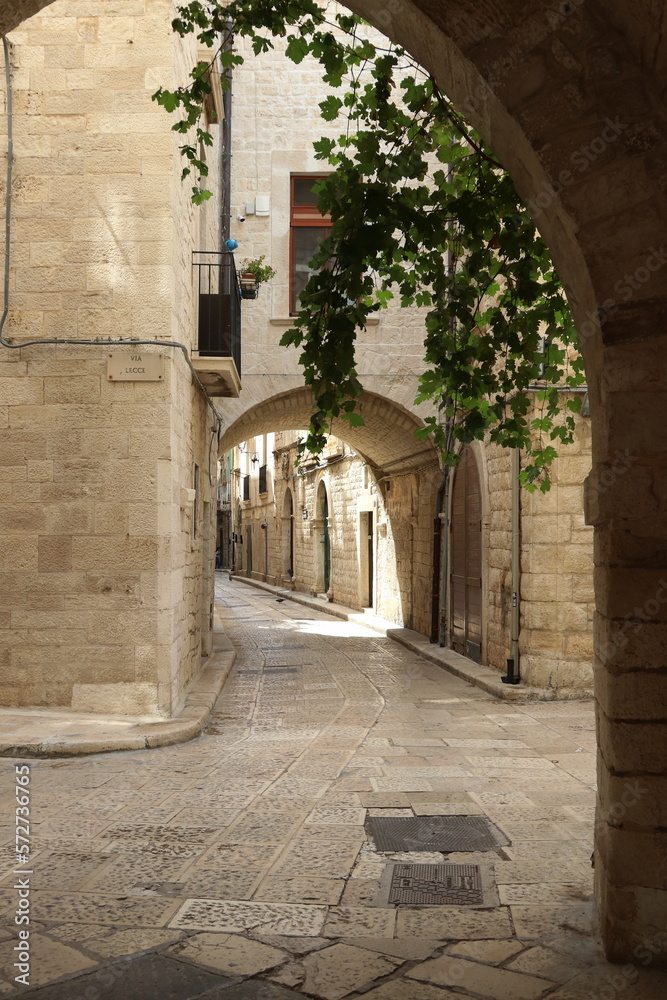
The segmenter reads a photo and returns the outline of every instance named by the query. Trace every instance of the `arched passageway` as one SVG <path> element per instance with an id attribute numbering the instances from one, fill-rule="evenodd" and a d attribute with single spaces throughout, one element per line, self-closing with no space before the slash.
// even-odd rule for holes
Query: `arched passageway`
<path id="1" fill-rule="evenodd" d="M 667 925 L 667 797 L 665 790 L 667 707 L 667 476 L 665 472 L 667 388 L 665 315 L 667 311 L 667 252 L 664 247 L 667 144 L 665 89 L 667 51 L 662 6 L 631 0 L 554 5 L 541 0 L 527 8 L 523 0 L 500 0 L 493 4 L 423 0 L 351 0 L 348 4 L 421 59 L 488 141 L 512 175 L 548 243 L 567 288 L 581 338 L 590 389 L 594 464 L 588 483 L 587 518 L 596 528 L 597 668 L 596 683 L 600 755 L 596 869 L 604 938 L 610 958 L 629 959 L 655 929 Z M 12 0 L 0 12 L 0 30 L 9 30 L 46 5 L 42 0 Z M 643 793 L 632 808 L 619 810 L 628 779 L 640 783 Z M 618 455 L 632 457 L 632 475 L 614 471 Z"/>
<path id="2" fill-rule="evenodd" d="M 438 456 L 431 442 L 415 439 L 414 432 L 421 424 L 417 417 L 395 402 L 379 394 L 365 393 L 360 403 L 366 424 L 353 428 L 344 421 L 334 421 L 330 433 L 344 440 L 366 463 L 376 491 L 375 506 L 346 507 L 342 500 L 334 512 L 326 474 L 318 481 L 314 507 L 306 524 L 313 533 L 313 590 L 318 593 L 336 592 L 336 579 L 354 572 L 359 578 L 354 606 L 366 606 L 373 586 L 377 531 L 382 533 L 383 557 L 388 559 L 383 576 L 392 576 L 392 587 L 377 585 L 373 603 L 378 614 L 425 634 L 431 627 L 431 597 L 433 582 L 433 518 L 437 491 L 442 477 Z M 278 394 L 248 407 L 226 430 L 220 442 L 221 454 L 243 441 L 273 432 L 307 427 L 314 400 L 309 389 L 300 388 Z M 290 530 L 294 532 L 294 507 L 289 515 L 289 504 L 297 504 L 292 490 L 282 509 L 282 566 L 288 568 Z M 348 530 L 355 532 L 357 551 L 345 555 L 350 559 L 349 572 L 338 558 L 343 536 Z M 290 481 L 295 489 L 298 478 L 289 473 Z"/>

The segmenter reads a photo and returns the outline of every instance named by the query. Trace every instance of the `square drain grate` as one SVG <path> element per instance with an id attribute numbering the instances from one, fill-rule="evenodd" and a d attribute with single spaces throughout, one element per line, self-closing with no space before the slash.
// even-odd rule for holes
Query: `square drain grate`
<path id="1" fill-rule="evenodd" d="M 419 905 L 479 905 L 484 902 L 482 881 L 479 865 L 435 864 L 395 864 L 393 868 L 389 890 L 388 903 Z"/>
<path id="2" fill-rule="evenodd" d="M 433 851 L 445 852 L 488 851 L 509 843 L 508 839 L 488 818 L 475 815 L 459 816 L 381 817 L 368 817 L 365 826 L 366 832 L 373 840 L 379 852 L 410 852 Z"/>

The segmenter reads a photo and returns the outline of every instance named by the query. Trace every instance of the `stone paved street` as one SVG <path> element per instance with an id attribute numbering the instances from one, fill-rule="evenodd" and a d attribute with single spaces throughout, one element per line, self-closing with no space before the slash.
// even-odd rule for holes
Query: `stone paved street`
<path id="1" fill-rule="evenodd" d="M 665 1000 L 667 975 L 651 969 L 650 953 L 635 967 L 608 965 L 601 956 L 594 927 L 591 864 L 595 763 L 593 706 L 584 702 L 506 704 L 467 684 L 363 626 L 335 619 L 218 575 L 218 615 L 239 654 L 204 736 L 183 746 L 31 762 L 31 986 L 13 984 L 15 934 L 13 760 L 3 760 L 0 996 L 39 997 L 43 1000 L 167 1000 L 292 1000 L 301 996 L 335 1000 L 362 994 L 370 1000 L 445 1000 L 470 997 L 492 1000 L 611 1000 Z M 363 828 L 368 817 L 487 816 L 510 844 L 482 853 L 379 853 Z M 482 906 L 416 906 L 382 903 L 383 874 L 390 861 L 480 864 L 490 888 Z"/>

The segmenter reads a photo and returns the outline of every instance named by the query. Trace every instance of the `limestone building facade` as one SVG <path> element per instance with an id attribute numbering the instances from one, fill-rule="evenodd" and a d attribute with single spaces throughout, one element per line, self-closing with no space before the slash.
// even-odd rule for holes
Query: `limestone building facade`
<path id="1" fill-rule="evenodd" d="M 11 201 L 3 183 L 2 200 L 10 216 L 9 296 L 0 357 L 0 485 L 2 536 L 0 543 L 0 703 L 10 706 L 48 706 L 86 711 L 165 716 L 176 714 L 210 647 L 217 445 L 220 420 L 205 389 L 206 360 L 198 359 L 198 268 L 193 267 L 193 251 L 220 251 L 220 126 L 209 154 L 211 186 L 217 195 L 200 210 L 191 205 L 188 186 L 180 181 L 181 157 L 169 117 L 150 99 L 157 86 L 183 83 L 197 60 L 196 43 L 177 41 L 171 29 L 172 3 L 122 0 L 112 5 L 62 0 L 22 23 L 8 38 L 10 86 L 2 88 L 4 163 L 11 135 Z M 237 374 L 225 363 L 226 392 L 238 392 Z"/>

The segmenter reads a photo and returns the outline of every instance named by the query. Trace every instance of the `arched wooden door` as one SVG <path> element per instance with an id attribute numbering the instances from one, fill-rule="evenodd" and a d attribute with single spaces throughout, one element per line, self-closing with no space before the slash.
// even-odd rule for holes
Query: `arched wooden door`
<path id="1" fill-rule="evenodd" d="M 452 495 L 450 530 L 450 597 L 451 601 L 450 628 L 451 645 L 458 652 L 477 662 L 481 662 L 482 622 L 481 498 L 480 481 L 476 463 L 471 449 L 466 447 L 455 470 Z"/>

